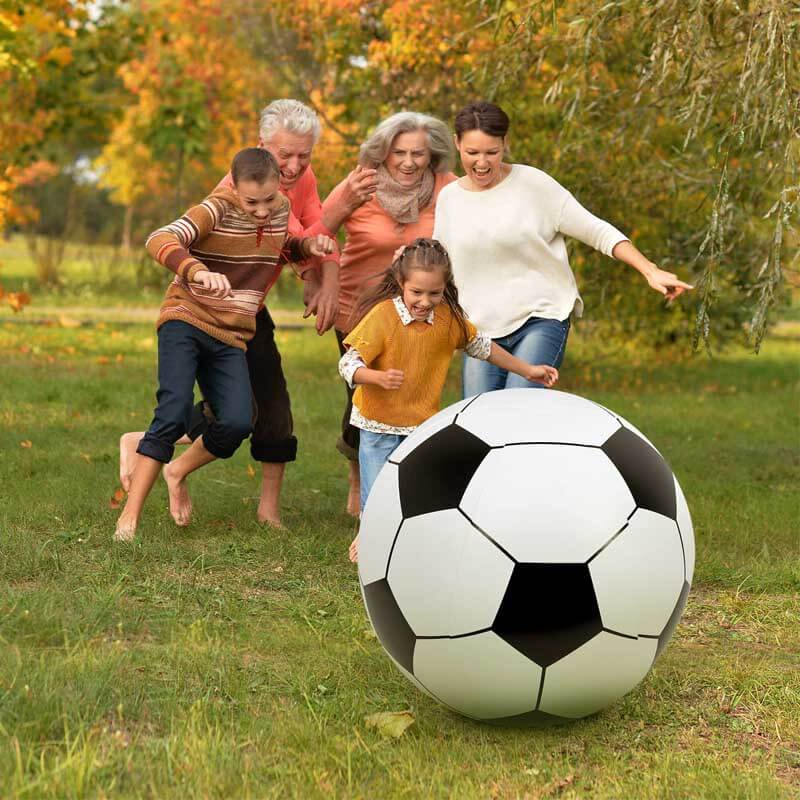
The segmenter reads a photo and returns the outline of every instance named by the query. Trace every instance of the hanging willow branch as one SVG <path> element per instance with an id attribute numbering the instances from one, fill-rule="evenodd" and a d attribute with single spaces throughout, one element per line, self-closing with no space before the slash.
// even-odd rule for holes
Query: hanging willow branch
<path id="1" fill-rule="evenodd" d="M 680 161 L 680 170 L 663 165 L 677 181 L 683 175 L 706 184 L 706 230 L 699 229 L 694 264 L 699 272 L 694 343 L 708 343 L 715 303 L 722 292 L 735 289 L 750 306 L 749 338 L 756 352 L 767 330 L 770 310 L 781 295 L 788 247 L 796 246 L 796 227 L 800 200 L 800 83 L 796 64 L 800 50 L 800 14 L 786 0 L 618 0 L 606 3 L 485 0 L 476 4 L 495 21 L 497 48 L 476 79 L 491 95 L 510 95 L 547 63 L 553 75 L 543 99 L 559 108 L 566 127 L 578 118 L 597 126 L 616 126 L 616 136 L 633 145 L 651 134 L 655 115 L 682 127 L 682 147 L 673 160 Z M 600 86 L 591 71 L 621 50 L 635 56 L 633 73 Z M 762 256 L 743 255 L 737 246 L 744 227 L 755 240 Z"/>

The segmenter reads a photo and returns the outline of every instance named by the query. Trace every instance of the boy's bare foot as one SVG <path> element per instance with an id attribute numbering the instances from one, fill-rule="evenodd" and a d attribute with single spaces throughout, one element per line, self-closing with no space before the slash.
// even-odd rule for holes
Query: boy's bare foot
<path id="1" fill-rule="evenodd" d="M 360 513 L 360 478 L 358 462 L 351 461 L 349 464 L 349 489 L 346 509 L 348 514 L 357 518 Z"/>
<path id="2" fill-rule="evenodd" d="M 137 527 L 136 521 L 128 520 L 121 516 L 117 522 L 113 539 L 118 542 L 130 542 L 134 539 Z"/>
<path id="3" fill-rule="evenodd" d="M 164 466 L 162 473 L 168 488 L 169 500 L 169 511 L 177 526 L 186 526 L 190 524 L 192 515 L 192 504 L 185 479 L 180 479 L 174 475 L 172 462 Z"/>
<path id="4" fill-rule="evenodd" d="M 348 553 L 349 559 L 352 563 L 358 563 L 358 548 L 359 536 L 357 535 L 350 544 Z"/>
<path id="5" fill-rule="evenodd" d="M 123 489 L 127 492 L 130 490 L 131 480 L 135 467 L 137 456 L 136 450 L 139 442 L 143 434 L 140 432 L 128 432 L 121 436 L 119 442 L 119 468 L 120 482 Z"/>

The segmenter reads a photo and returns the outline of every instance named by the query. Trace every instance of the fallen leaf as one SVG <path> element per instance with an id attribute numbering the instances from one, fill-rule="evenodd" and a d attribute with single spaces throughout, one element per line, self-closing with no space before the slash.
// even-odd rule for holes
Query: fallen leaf
<path id="1" fill-rule="evenodd" d="M 63 314 L 58 317 L 59 325 L 64 328 L 77 328 L 81 326 L 81 322 L 80 321 Z"/>
<path id="2" fill-rule="evenodd" d="M 415 722 L 415 718 L 411 711 L 402 711 L 398 712 L 379 712 L 365 717 L 365 722 L 368 728 L 374 728 L 383 736 L 394 738 L 398 738 L 402 736 L 409 727 Z"/>
<path id="3" fill-rule="evenodd" d="M 124 355 L 120 353 L 116 355 L 115 360 L 117 363 L 121 363 L 124 359 Z"/>
<path id="4" fill-rule="evenodd" d="M 252 465 L 253 464 L 248 464 L 247 467 L 247 473 L 250 478 L 254 477 L 256 473 Z"/>
<path id="5" fill-rule="evenodd" d="M 111 509 L 115 509 L 119 508 L 126 495 L 125 491 L 120 487 L 115 490 L 115 491 L 112 497 L 109 502 L 109 506 Z"/>
<path id="6" fill-rule="evenodd" d="M 556 796 L 573 783 L 575 778 L 574 774 L 570 774 L 562 779 L 555 779 L 539 789 L 532 796 L 532 800 L 539 800 L 543 798 Z"/>
<path id="7" fill-rule="evenodd" d="M 91 458 L 90 454 L 81 452 L 80 455 L 87 463 L 91 463 Z"/>
<path id="8" fill-rule="evenodd" d="M 32 441 L 30 440 L 24 440 L 20 442 L 20 447 L 28 449 L 32 448 Z"/>
<path id="9" fill-rule="evenodd" d="M 97 359 L 97 363 L 103 365 L 108 364 L 110 360 L 108 356 L 99 356 Z"/>
<path id="10" fill-rule="evenodd" d="M 30 304 L 31 299 L 27 292 L 9 292 L 6 296 L 7 302 L 15 313 L 21 311 L 24 307 L 26 305 Z"/>

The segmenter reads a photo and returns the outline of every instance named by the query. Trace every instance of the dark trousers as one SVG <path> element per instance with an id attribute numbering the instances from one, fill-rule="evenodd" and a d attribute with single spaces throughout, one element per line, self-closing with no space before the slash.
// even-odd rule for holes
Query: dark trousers
<path id="1" fill-rule="evenodd" d="M 203 433 L 204 447 L 217 458 L 229 458 L 251 431 L 251 395 L 245 355 L 242 350 L 223 343 L 188 323 L 171 319 L 160 327 L 158 333 L 158 378 L 157 405 L 152 423 L 139 444 L 136 452 L 164 463 L 170 462 L 174 452 L 174 443 L 189 430 L 192 415 L 194 383 L 198 383 L 213 412 L 214 420 Z"/>
<path id="2" fill-rule="evenodd" d="M 345 382 L 345 387 L 347 396 L 345 408 L 341 424 L 341 434 L 336 443 L 336 449 L 351 461 L 358 462 L 360 458 L 358 454 L 360 437 L 360 430 L 349 423 L 352 409 L 352 401 L 354 390 Z M 343 341 L 347 334 L 335 330 L 340 356 L 346 351 Z"/>
<path id="3" fill-rule="evenodd" d="M 254 337 L 247 345 L 246 358 L 252 392 L 253 418 L 253 429 L 250 446 L 252 458 L 258 462 L 281 463 L 295 461 L 297 453 L 297 440 L 293 433 L 293 421 L 289 395 L 274 334 L 275 324 L 265 307 L 256 315 L 256 328 Z M 201 402 L 194 407 L 188 434 L 193 439 L 204 433 L 214 416 L 207 403 Z"/>

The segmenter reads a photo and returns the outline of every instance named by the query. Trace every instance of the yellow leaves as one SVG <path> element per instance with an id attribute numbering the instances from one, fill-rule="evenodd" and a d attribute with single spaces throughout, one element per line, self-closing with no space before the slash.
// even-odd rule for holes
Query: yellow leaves
<path id="1" fill-rule="evenodd" d="M 72 51 L 70 47 L 66 46 L 52 48 L 45 56 L 45 60 L 56 63 L 59 67 L 64 67 L 70 64 L 73 59 Z"/>
<path id="2" fill-rule="evenodd" d="M 248 463 L 247 468 L 247 473 L 250 478 L 256 477 L 255 476 L 256 472 L 252 465 Z"/>
<path id="3" fill-rule="evenodd" d="M 400 738 L 405 732 L 415 721 L 415 717 L 411 711 L 400 711 L 398 712 L 379 712 L 365 717 L 365 722 L 368 728 L 374 728 L 378 733 L 388 738 Z"/>
<path id="4" fill-rule="evenodd" d="M 27 439 L 20 442 L 20 447 L 24 448 L 25 449 L 31 449 L 32 447 L 32 441 Z"/>

